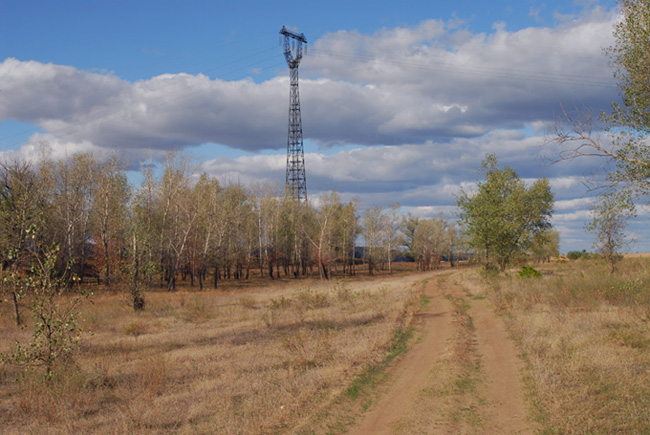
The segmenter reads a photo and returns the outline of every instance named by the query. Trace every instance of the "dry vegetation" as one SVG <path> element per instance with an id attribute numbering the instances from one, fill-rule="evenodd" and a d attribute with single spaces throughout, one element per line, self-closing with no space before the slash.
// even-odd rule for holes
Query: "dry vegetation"
<path id="1" fill-rule="evenodd" d="M 278 282 L 257 287 L 198 292 L 188 291 L 147 293 L 147 311 L 135 314 L 125 293 L 98 292 L 84 308 L 82 316 L 85 329 L 93 333 L 85 336 L 74 367 L 58 372 L 49 383 L 38 370 L 24 375 L 18 367 L 2 366 L 0 374 L 0 425 L 5 433 L 120 433 L 157 432 L 246 434 L 306 431 L 329 404 L 345 396 L 345 391 L 364 370 L 384 359 L 394 343 L 396 332 L 406 329 L 418 304 L 423 275 L 413 274 L 378 280 L 324 283 L 307 280 Z M 1 350 L 8 351 L 15 339 L 28 340 L 28 332 L 15 330 L 8 306 L 4 306 L 5 313 L 1 320 Z"/>
<path id="2" fill-rule="evenodd" d="M 604 262 L 597 260 L 583 260 L 553 264 L 543 268 L 544 277 L 521 279 L 515 274 L 493 279 L 486 293 L 505 317 L 512 335 L 518 344 L 528 367 L 526 379 L 535 416 L 547 433 L 650 433 L 650 318 L 650 258 L 637 257 L 624 259 L 619 265 L 620 273 L 612 276 Z M 478 277 L 468 275 L 463 283 L 473 292 L 481 293 L 485 290 Z"/>
<path id="3" fill-rule="evenodd" d="M 18 367 L 2 366 L 0 374 L 0 425 L 5 433 L 140 433 L 282 433 L 343 432 L 354 420 L 355 412 L 368 406 L 369 391 L 360 391 L 365 383 L 374 383 L 372 367 L 383 367 L 382 361 L 404 347 L 395 338 L 404 336 L 421 301 L 419 291 L 430 274 L 414 274 L 326 283 L 308 280 L 269 282 L 214 291 L 149 292 L 146 312 L 133 313 L 126 293 L 98 292 L 83 310 L 84 327 L 94 334 L 85 336 L 74 366 L 58 374 L 48 383 L 38 371 L 24 375 Z M 454 285 L 463 285 L 469 297 L 488 297 L 503 316 L 526 361 L 526 382 L 533 415 L 545 433 L 650 433 L 650 257 L 634 257 L 621 261 L 618 275 L 610 275 L 604 263 L 594 259 L 555 263 L 541 267 L 544 277 L 520 279 L 515 270 L 486 282 L 475 269 L 465 269 L 454 275 Z M 7 305 L 0 321 L 2 351 L 10 349 L 14 339 L 28 340 L 28 332 L 16 330 Z M 474 371 L 471 360 L 451 359 L 458 370 L 466 370 L 467 385 L 456 383 L 457 388 L 472 388 Z M 456 312 L 463 315 L 462 299 L 457 300 Z M 472 408 L 460 405 L 457 412 Z"/>

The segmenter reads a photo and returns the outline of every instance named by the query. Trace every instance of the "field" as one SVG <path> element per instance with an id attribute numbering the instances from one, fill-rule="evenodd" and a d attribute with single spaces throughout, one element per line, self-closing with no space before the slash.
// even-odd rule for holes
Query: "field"
<path id="1" fill-rule="evenodd" d="M 467 267 L 423 273 L 414 272 L 342 281 L 295 280 L 250 282 L 213 291 L 148 292 L 145 312 L 134 313 L 124 292 L 97 291 L 82 312 L 84 329 L 93 333 L 84 335 L 75 363 L 46 382 L 39 370 L 25 374 L 20 368 L 3 364 L 0 379 L 0 424 L 3 433 L 213 433 L 236 434 L 272 433 L 371 433 L 374 424 L 381 424 L 394 433 L 495 433 L 499 430 L 552 433 L 650 433 L 650 259 L 642 257 L 622 260 L 619 274 L 611 276 L 597 259 L 539 265 L 544 277 L 519 279 L 516 268 L 498 277 L 483 278 L 478 269 Z M 15 329 L 8 304 L 3 305 L 1 349 L 9 351 L 15 339 L 27 340 L 30 332 Z M 506 362 L 491 350 L 505 348 L 511 342 L 515 361 Z M 398 394 L 402 376 L 417 376 Z M 382 422 L 372 413 L 386 415 L 392 409 L 394 421 Z M 510 409 L 523 409 L 515 422 Z"/>
<path id="2" fill-rule="evenodd" d="M 85 306 L 82 314 L 85 329 L 93 333 L 83 339 L 77 366 L 60 375 L 47 385 L 38 371 L 21 378 L 21 370 L 3 365 L 0 392 L 0 425 L 3 433 L 45 432 L 54 433 L 114 432 L 119 433 L 153 432 L 206 433 L 254 433 L 281 432 L 289 426 L 300 426 L 348 387 L 355 377 L 367 367 L 381 361 L 406 329 L 419 302 L 417 294 L 424 276 L 414 274 L 375 281 L 325 282 L 302 280 L 217 291 L 148 292 L 146 312 L 134 313 L 125 294 L 100 292 Z M 2 348 L 9 351 L 15 338 L 28 340 L 28 331 L 17 332 L 6 305 L 2 326 Z"/>

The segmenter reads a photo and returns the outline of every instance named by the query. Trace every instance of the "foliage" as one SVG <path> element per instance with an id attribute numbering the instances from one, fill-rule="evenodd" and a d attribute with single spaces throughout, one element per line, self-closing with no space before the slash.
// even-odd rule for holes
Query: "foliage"
<path id="1" fill-rule="evenodd" d="M 478 184 L 478 192 L 470 194 L 463 191 L 458 200 L 459 216 L 470 246 L 476 248 L 484 256 L 485 268 L 489 269 L 495 263 L 502 272 L 514 257 L 526 251 L 537 234 L 550 228 L 550 217 L 553 210 L 554 198 L 547 179 L 539 179 L 528 189 L 512 168 L 499 169 L 496 155 L 488 155 L 483 164 L 482 171 L 486 179 Z"/>
<path id="2" fill-rule="evenodd" d="M 42 252 L 34 255 L 29 274 L 25 278 L 12 274 L 11 279 L 19 281 L 25 293 L 29 293 L 31 302 L 29 308 L 33 315 L 34 321 L 31 343 L 24 345 L 17 341 L 14 353 L 0 353 L 0 359 L 4 362 L 29 367 L 39 366 L 44 367 L 48 377 L 52 376 L 54 370 L 57 364 L 68 362 L 79 341 L 82 331 L 78 324 L 78 310 L 79 306 L 88 293 L 78 288 L 74 289 L 72 295 L 68 295 L 66 290 L 67 278 L 56 275 L 56 265 L 59 248 L 56 244 L 53 248 L 42 247 Z M 75 276 L 74 281 L 79 281 Z"/>
<path id="3" fill-rule="evenodd" d="M 611 119 L 616 125 L 628 127 L 646 134 L 650 133 L 650 2 L 646 0 L 618 0 L 622 15 L 622 19 L 615 25 L 614 36 L 616 41 L 615 45 L 608 50 L 616 70 L 615 76 L 618 80 L 622 98 L 622 104 L 614 104 Z"/>
<path id="4" fill-rule="evenodd" d="M 542 273 L 538 270 L 531 266 L 525 265 L 524 266 L 523 265 L 518 273 L 518 276 L 523 279 L 528 278 L 537 278 L 542 276 Z"/>
<path id="5" fill-rule="evenodd" d="M 531 244 L 530 251 L 537 262 L 549 262 L 551 257 L 557 256 L 559 253 L 559 244 L 560 236 L 558 230 L 549 229 L 537 232 L 534 236 Z"/>
<path id="6" fill-rule="evenodd" d="M 572 260 L 576 260 L 580 258 L 587 258 L 591 255 L 585 251 L 587 250 L 583 250 L 581 251 L 569 251 L 566 255 L 568 259 Z"/>
<path id="7" fill-rule="evenodd" d="M 615 44 L 607 50 L 614 68 L 621 95 L 621 103 L 613 103 L 611 113 L 602 113 L 600 117 L 606 127 L 604 135 L 594 130 L 593 116 L 589 110 L 580 110 L 570 113 L 565 110 L 563 119 L 556 122 L 551 131 L 557 142 L 563 145 L 571 145 L 560 152 L 559 160 L 598 156 L 607 159 L 611 165 L 601 165 L 608 169 L 606 185 L 614 185 L 640 197 L 650 194 L 650 148 L 647 141 L 647 136 L 650 131 L 650 0 L 617 0 L 622 14 L 614 29 Z"/>
<path id="8" fill-rule="evenodd" d="M 635 217 L 635 207 L 630 197 L 622 192 L 616 192 L 610 191 L 604 193 L 601 197 L 599 202 L 592 206 L 593 219 L 584 226 L 587 230 L 595 234 L 595 246 L 610 265 L 610 271 L 612 274 L 615 270 L 615 264 L 620 258 L 619 254 L 621 249 L 625 247 L 627 243 L 627 238 L 625 232 L 628 219 Z"/>

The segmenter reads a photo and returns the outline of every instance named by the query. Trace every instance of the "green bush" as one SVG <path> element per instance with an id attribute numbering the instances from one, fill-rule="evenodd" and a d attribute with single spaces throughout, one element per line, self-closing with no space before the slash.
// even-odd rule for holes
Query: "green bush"
<path id="1" fill-rule="evenodd" d="M 572 260 L 576 260 L 580 258 L 588 258 L 590 254 L 585 251 L 587 250 L 583 250 L 581 251 L 569 251 L 566 256 L 570 259 Z"/>
<path id="2" fill-rule="evenodd" d="M 518 274 L 520 278 L 541 277 L 542 273 L 536 269 L 531 266 L 522 266 L 522 267 Z"/>

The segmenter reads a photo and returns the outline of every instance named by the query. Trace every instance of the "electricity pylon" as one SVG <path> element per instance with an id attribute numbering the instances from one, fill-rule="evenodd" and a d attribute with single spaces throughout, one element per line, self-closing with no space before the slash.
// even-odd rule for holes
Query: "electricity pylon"
<path id="1" fill-rule="evenodd" d="M 304 34 L 297 34 L 288 30 L 283 26 L 280 34 L 284 36 L 284 55 L 290 70 L 290 96 L 287 153 L 286 182 L 287 188 L 295 199 L 307 202 L 306 179 L 304 157 L 303 137 L 301 115 L 298 80 L 298 67 L 303 55 L 303 44 L 307 44 Z"/>

